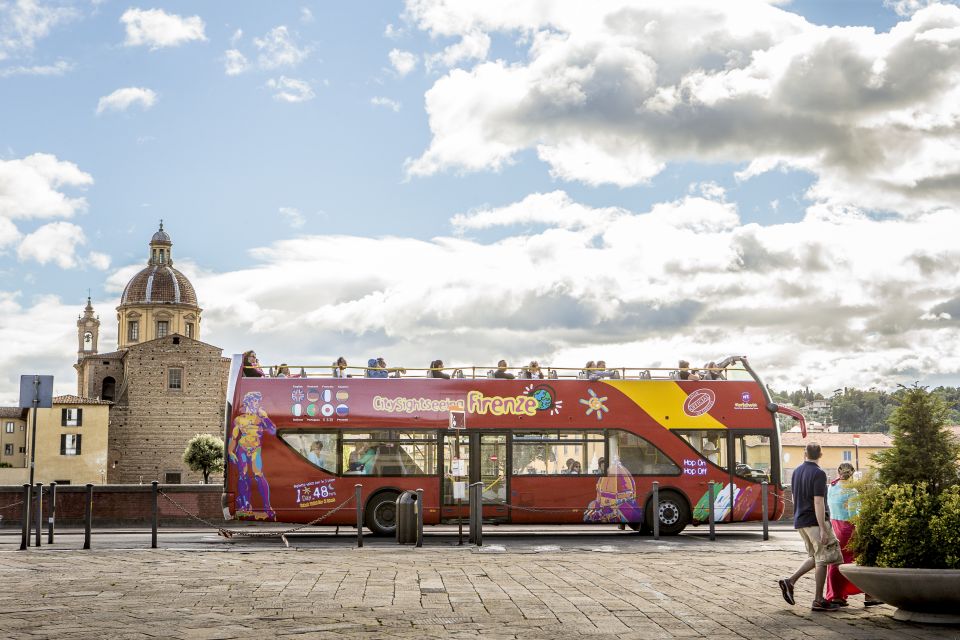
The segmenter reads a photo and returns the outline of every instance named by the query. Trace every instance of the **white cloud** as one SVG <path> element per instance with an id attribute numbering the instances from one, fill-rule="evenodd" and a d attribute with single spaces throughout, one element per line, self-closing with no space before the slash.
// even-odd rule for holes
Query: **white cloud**
<path id="1" fill-rule="evenodd" d="M 21 240 L 21 234 L 13 222 L 7 218 L 0 216 L 0 254 L 2 254 L 3 250 L 7 247 L 15 245 Z"/>
<path id="2" fill-rule="evenodd" d="M 287 207 L 282 207 L 278 209 L 281 216 L 291 228 L 298 229 L 303 227 L 305 223 L 305 219 L 302 213 L 297 208 Z"/>
<path id="3" fill-rule="evenodd" d="M 243 30 L 238 27 L 232 35 L 230 39 L 230 45 L 234 45 L 242 39 L 243 35 Z"/>
<path id="4" fill-rule="evenodd" d="M 172 47 L 193 41 L 205 41 L 205 24 L 199 16 L 185 17 L 174 14 L 169 14 L 159 8 L 146 10 L 130 8 L 121 16 L 120 21 L 125 24 L 126 34 L 125 46 L 148 46 L 153 50 L 165 47 Z"/>
<path id="5" fill-rule="evenodd" d="M 397 49 L 392 49 L 388 55 L 389 60 L 396 73 L 401 77 L 405 76 L 414 70 L 417 64 L 417 56 L 410 52 Z"/>
<path id="6" fill-rule="evenodd" d="M 78 211 L 87 210 L 86 199 L 69 197 L 60 190 L 64 187 L 85 187 L 93 184 L 93 178 L 87 173 L 82 171 L 73 163 L 59 160 L 55 155 L 39 153 L 20 159 L 0 160 L 0 216 L 11 219 L 26 218 L 70 217 Z"/>
<path id="7" fill-rule="evenodd" d="M 92 251 L 88 255 L 85 261 L 88 264 L 99 270 L 104 271 L 110 267 L 111 259 L 109 255 L 100 252 Z"/>
<path id="8" fill-rule="evenodd" d="M 303 80 L 282 76 L 277 79 L 271 79 L 267 81 L 266 86 L 274 91 L 274 98 L 279 101 L 294 103 L 304 102 L 314 98 L 315 94 L 309 83 Z"/>
<path id="9" fill-rule="evenodd" d="M 314 22 L 314 17 L 312 11 L 306 7 L 302 7 L 300 11 L 300 21 L 305 24 L 308 24 Z"/>
<path id="10" fill-rule="evenodd" d="M 286 26 L 281 25 L 272 29 L 261 38 L 254 38 L 254 44 L 259 51 L 258 62 L 259 66 L 264 69 L 274 69 L 282 67 L 294 67 L 304 60 L 309 54 L 311 48 L 298 46 L 298 45 Z"/>
<path id="11" fill-rule="evenodd" d="M 60 221 L 46 224 L 24 237 L 17 250 L 17 256 L 22 261 L 33 260 L 41 264 L 53 263 L 62 268 L 69 269 L 78 266 L 77 248 L 85 244 L 87 240 L 82 228 L 74 224 Z M 102 260 L 98 258 L 98 263 L 102 264 Z"/>
<path id="12" fill-rule="evenodd" d="M 226 75 L 238 75 L 248 70 L 250 66 L 246 57 L 237 49 L 226 50 L 224 55 L 225 71 Z"/>
<path id="13" fill-rule="evenodd" d="M 960 134 L 954 126 L 960 114 L 960 7 L 935 4 L 918 11 L 885 34 L 863 27 L 821 27 L 781 7 L 757 0 L 721 3 L 693 0 L 657 4 L 618 0 L 598 6 L 558 1 L 516 4 L 500 0 L 478 3 L 453 3 L 442 0 L 408 0 L 406 14 L 411 22 L 434 37 L 460 37 L 464 57 L 455 49 L 425 54 L 430 62 L 485 57 L 482 36 L 511 36 L 527 50 L 516 59 L 482 62 L 469 69 L 451 69 L 425 95 L 432 137 L 428 149 L 406 164 L 409 175 L 428 175 L 443 171 L 497 170 L 512 163 L 523 151 L 534 150 L 555 178 L 592 184 L 638 185 L 650 181 L 672 162 L 697 161 L 749 165 L 743 180 L 773 167 L 809 172 L 816 177 L 807 197 L 840 208 L 849 205 L 913 215 L 953 206 L 960 195 Z"/>
<path id="14" fill-rule="evenodd" d="M 490 36 L 480 31 L 472 31 L 463 35 L 459 42 L 449 46 L 440 52 L 426 56 L 425 63 L 428 70 L 439 67 L 452 67 L 463 61 L 472 60 L 482 60 L 486 59 L 491 43 Z"/>
<path id="15" fill-rule="evenodd" d="M 77 336 L 76 321 L 85 303 L 85 291 L 79 292 L 75 300 L 65 303 L 55 296 L 37 296 L 25 304 L 22 291 L 0 291 L 0 340 L 5 346 L 0 352 L 0 406 L 15 406 L 18 400 L 19 378 L 22 374 L 38 373 L 54 375 L 54 394 L 76 394 L 77 385 L 75 369 Z M 116 301 L 94 301 L 95 308 L 101 315 L 102 324 L 100 329 L 99 350 L 105 352 L 116 348 L 116 325 L 109 320 Z"/>
<path id="16" fill-rule="evenodd" d="M 0 78 L 22 75 L 51 76 L 60 76 L 73 69 L 74 67 L 73 63 L 61 60 L 53 64 L 47 65 L 16 66 L 0 68 Z"/>
<path id="17" fill-rule="evenodd" d="M 78 12 L 74 8 L 43 5 L 35 0 L 8 0 L 0 3 L 0 60 L 29 53 L 33 50 L 36 41 L 47 36 L 54 27 L 77 16 Z"/>
<path id="18" fill-rule="evenodd" d="M 910 16 L 922 9 L 934 4 L 957 4 L 948 0 L 883 0 L 884 6 L 893 10 L 900 16 Z"/>
<path id="19" fill-rule="evenodd" d="M 374 96 L 370 101 L 373 106 L 384 107 L 389 109 L 395 112 L 399 112 L 402 106 L 400 102 L 383 96 Z"/>
<path id="20" fill-rule="evenodd" d="M 384 32 L 384 36 L 391 39 L 397 39 L 401 37 L 405 34 L 405 29 L 396 26 L 391 23 L 385 27 Z"/>
<path id="21" fill-rule="evenodd" d="M 125 111 L 130 107 L 134 105 L 140 105 L 144 111 L 150 108 L 157 102 L 157 95 L 152 89 L 133 87 L 126 87 L 114 91 L 110 94 L 99 99 L 96 111 L 97 116 L 107 111 Z"/>

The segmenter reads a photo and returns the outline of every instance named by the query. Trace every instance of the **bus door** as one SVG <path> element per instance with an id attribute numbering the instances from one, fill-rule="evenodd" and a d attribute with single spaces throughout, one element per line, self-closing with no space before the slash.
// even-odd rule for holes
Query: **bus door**
<path id="1" fill-rule="evenodd" d="M 738 490 L 736 495 L 731 494 L 731 500 L 736 500 L 734 508 L 730 512 L 730 521 L 759 520 L 762 516 L 761 482 L 770 482 L 772 473 L 779 470 L 775 463 L 769 431 L 730 430 L 730 462 L 731 486 L 735 484 Z M 771 517 L 774 512 L 773 506 L 768 506 Z"/>
<path id="2" fill-rule="evenodd" d="M 483 481 L 482 499 L 485 517 L 506 517 L 505 505 L 507 501 L 509 475 L 507 471 L 507 435 L 503 433 L 477 432 L 461 432 L 457 433 L 443 432 L 443 473 L 442 478 L 443 518 L 447 520 L 458 517 L 467 518 L 469 514 L 469 500 L 466 492 L 458 502 L 455 483 L 470 484 Z"/>

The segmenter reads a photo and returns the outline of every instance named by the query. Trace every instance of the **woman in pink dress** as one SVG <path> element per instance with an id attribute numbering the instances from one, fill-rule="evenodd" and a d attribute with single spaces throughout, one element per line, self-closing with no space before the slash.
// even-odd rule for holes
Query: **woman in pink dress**
<path id="1" fill-rule="evenodd" d="M 832 528 L 840 544 L 844 564 L 851 563 L 853 559 L 853 553 L 848 546 L 855 529 L 851 519 L 858 514 L 860 506 L 858 491 L 852 485 L 852 479 L 855 472 L 853 465 L 845 461 L 839 465 L 837 478 L 830 483 L 827 493 L 827 500 Z M 840 606 L 848 606 L 847 596 L 858 594 L 862 591 L 843 576 L 839 570 L 839 564 L 828 565 L 828 570 L 825 595 L 826 600 Z M 865 592 L 865 607 L 883 604 Z"/>

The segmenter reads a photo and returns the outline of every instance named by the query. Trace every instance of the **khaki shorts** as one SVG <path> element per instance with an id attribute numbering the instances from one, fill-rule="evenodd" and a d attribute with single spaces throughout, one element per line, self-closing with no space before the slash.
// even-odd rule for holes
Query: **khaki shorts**
<path id="1" fill-rule="evenodd" d="M 842 558 L 839 547 L 839 543 L 832 529 L 832 527 L 828 528 L 828 541 L 826 545 L 821 543 L 820 528 L 816 526 L 797 529 L 805 544 L 808 555 L 815 560 L 816 565 L 836 564 L 842 562 Z"/>

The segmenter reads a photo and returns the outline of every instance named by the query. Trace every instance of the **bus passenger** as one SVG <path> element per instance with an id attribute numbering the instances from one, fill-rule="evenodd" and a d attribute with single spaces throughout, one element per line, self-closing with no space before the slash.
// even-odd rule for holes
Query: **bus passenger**
<path id="1" fill-rule="evenodd" d="M 697 381 L 701 379 L 696 370 L 694 369 L 690 369 L 690 362 L 685 360 L 679 360 L 678 374 L 679 380 L 686 380 Z"/>
<path id="2" fill-rule="evenodd" d="M 515 379 L 514 374 L 507 372 L 507 362 L 504 360 L 500 360 L 497 365 L 498 368 L 496 370 L 493 374 L 493 378 L 510 379 Z"/>
<path id="3" fill-rule="evenodd" d="M 346 357 L 340 356 L 333 365 L 333 370 L 332 370 L 334 378 L 341 378 L 352 377 L 346 373 L 347 365 Z"/>
<path id="4" fill-rule="evenodd" d="M 386 377 L 399 378 L 401 375 L 401 373 L 406 373 L 406 369 L 401 367 L 392 368 L 388 368 L 383 357 L 377 357 L 377 366 L 387 372 L 388 376 L 382 376 Z"/>
<path id="5" fill-rule="evenodd" d="M 385 367 L 380 365 L 382 359 L 374 358 L 369 358 L 367 365 L 367 369 L 365 373 L 365 377 L 370 378 L 388 378 L 388 373 Z"/>
<path id="6" fill-rule="evenodd" d="M 242 363 L 242 370 L 241 375 L 244 377 L 264 377 L 264 373 L 262 369 L 255 353 L 252 349 L 243 354 Z"/>
<path id="7" fill-rule="evenodd" d="M 437 359 L 431 362 L 427 376 L 428 378 L 450 379 L 450 375 L 445 373 L 443 370 L 444 364 L 442 360 Z"/>
<path id="8" fill-rule="evenodd" d="M 591 360 L 587 362 L 578 377 L 582 379 L 589 379 L 591 375 L 593 375 L 596 366 L 595 362 Z"/>
<path id="9" fill-rule="evenodd" d="M 525 369 L 521 376 L 523 379 L 543 379 L 544 375 L 541 370 L 539 363 L 534 359 Z"/>
<path id="10" fill-rule="evenodd" d="M 582 471 L 580 462 L 570 457 L 566 462 L 566 467 L 562 473 L 568 475 L 580 475 Z"/>
<path id="11" fill-rule="evenodd" d="M 284 364 L 279 365 L 276 370 L 275 377 L 280 378 L 284 378 L 291 377 L 289 367 L 286 363 L 282 363 Z"/>

